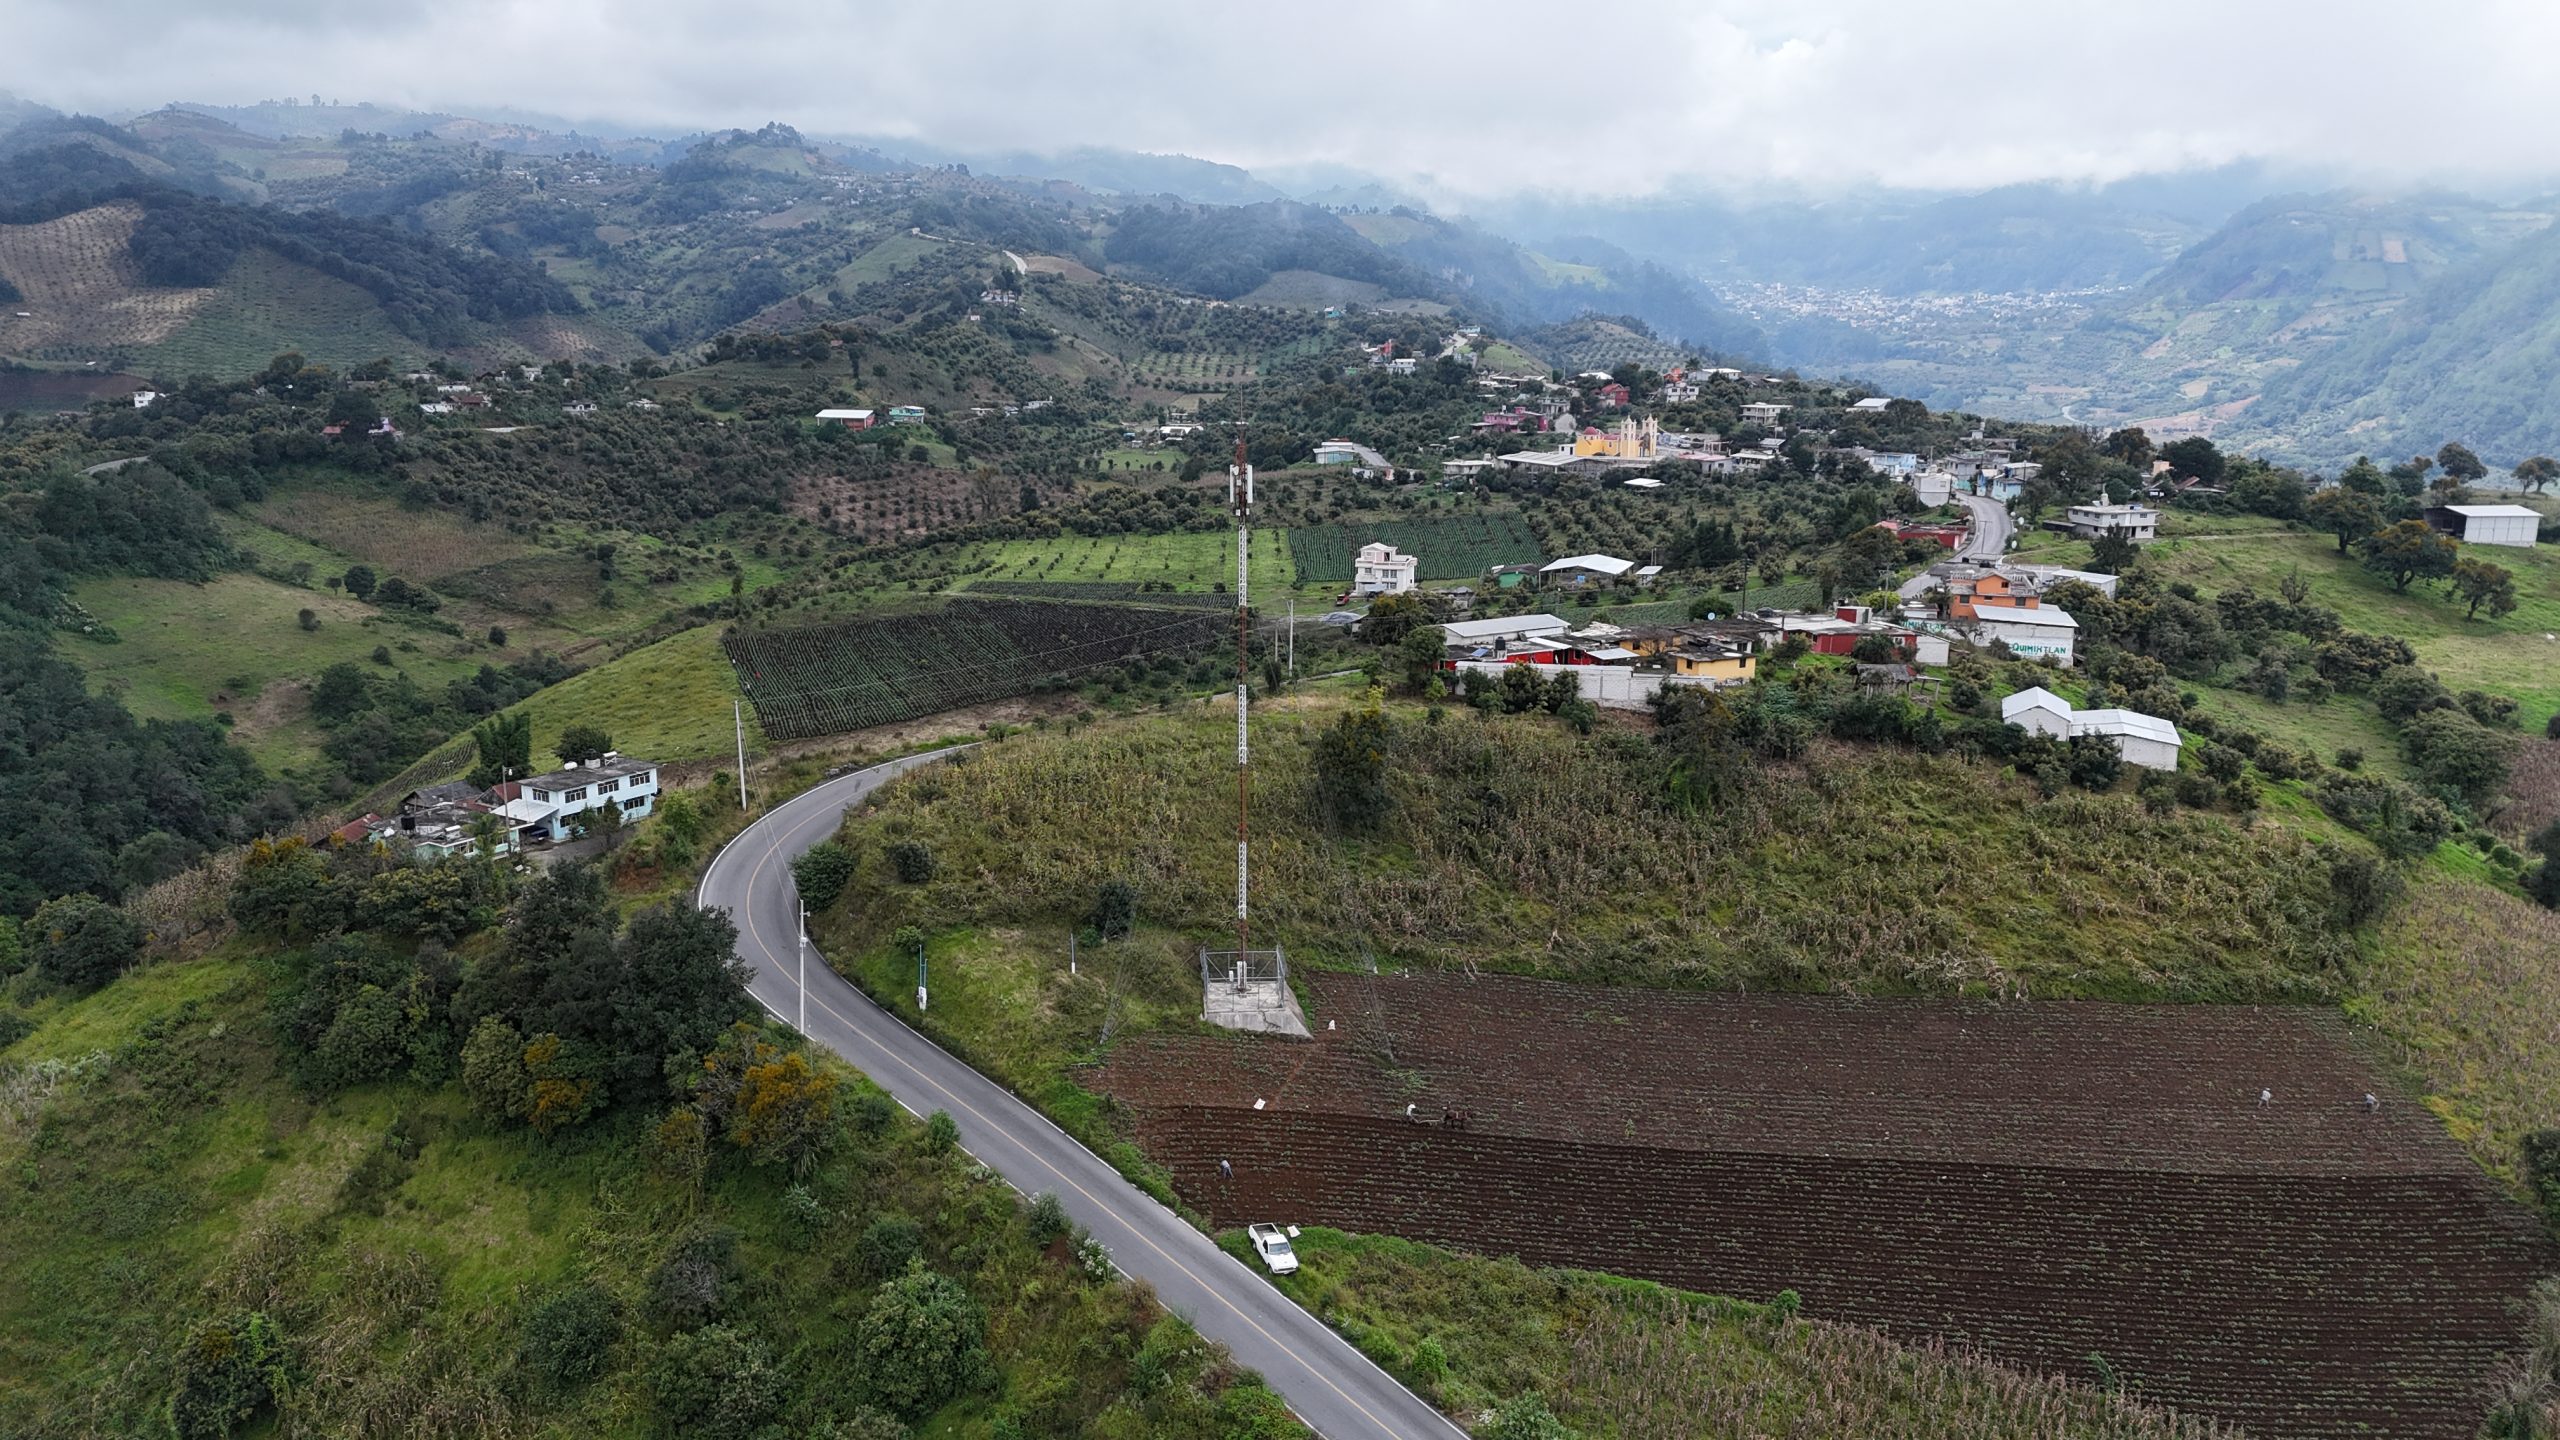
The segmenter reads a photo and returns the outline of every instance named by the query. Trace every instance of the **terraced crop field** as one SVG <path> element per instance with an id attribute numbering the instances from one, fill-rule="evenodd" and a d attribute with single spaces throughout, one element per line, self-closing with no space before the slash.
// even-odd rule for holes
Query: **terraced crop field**
<path id="1" fill-rule="evenodd" d="M 23 300 L 0 306 L 0 354 L 29 359 L 82 361 L 157 344 L 177 331 L 219 292 L 208 288 L 174 288 L 145 286 L 130 256 L 129 241 L 142 212 L 138 203 L 122 201 L 27 225 L 0 225 L 0 271 L 22 294 Z"/>
<path id="2" fill-rule="evenodd" d="M 1326 344 L 1324 337 L 1312 336 L 1266 351 L 1149 350 L 1128 362 L 1130 383 L 1183 392 L 1210 392 L 1223 390 L 1263 376 L 1277 363 L 1319 352 Z"/>
<path id="3" fill-rule="evenodd" d="M 1127 659 L 1200 650 L 1232 633 L 1229 613 L 1211 608 L 1194 612 L 1033 600 L 994 599 L 957 602 L 938 610 L 783 630 L 733 631 L 723 639 L 726 651 L 767 736 L 778 740 L 813 737 L 896 722 L 1029 693 Z"/>
<path id="4" fill-rule="evenodd" d="M 2382 1081 L 2329 1012 L 2286 1009 L 1675 995 L 1514 980 L 1313 976 L 1314 1045 L 1168 1035 L 1126 1041 L 1093 1083 L 1129 1109 L 1140 1144 L 1217 1225 L 1274 1219 L 1367 1231 L 1756 1299 L 1793 1287 L 1811 1314 L 1979 1346 L 2010 1364 L 2089 1379 L 2093 1353 L 2146 1397 L 2273 1436 L 2471 1437 L 2483 1418 L 2486 1377 L 2520 1337 L 2522 1297 L 2560 1258 L 2542 1227 L 2489 1183 L 2426 1112 Z"/>
<path id="5" fill-rule="evenodd" d="M 1289 541 L 1299 584 L 1348 584 L 1354 577 L 1357 552 L 1368 543 L 1381 540 L 1418 559 L 1421 579 L 1457 579 L 1477 577 L 1496 564 L 1535 563 L 1543 557 L 1539 541 L 1525 518 L 1513 512 L 1496 512 L 1471 515 L 1376 521 L 1338 521 L 1290 528 Z"/>

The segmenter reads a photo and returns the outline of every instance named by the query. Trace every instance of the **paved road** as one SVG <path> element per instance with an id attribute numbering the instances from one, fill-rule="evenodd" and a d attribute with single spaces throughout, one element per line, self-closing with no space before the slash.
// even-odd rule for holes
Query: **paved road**
<path id="1" fill-rule="evenodd" d="M 1009 1092 L 966 1066 L 861 994 L 812 954 L 808 961 L 807 1033 L 918 1113 L 944 1109 L 957 1121 L 963 1148 L 1026 1193 L 1055 1192 L 1075 1220 L 1103 1242 L 1122 1271 L 1150 1282 L 1160 1299 L 1263 1376 L 1309 1427 L 1328 1440 L 1463 1440 L 1463 1432 L 1250 1269 L 1148 1196 Z M 896 760 L 834 779 L 781 805 L 754 823 L 715 858 L 698 888 L 698 904 L 727 909 L 739 926 L 739 956 L 754 972 L 750 989 L 786 1025 L 798 1017 L 796 902 L 787 862 L 836 831 L 842 814 L 889 779 L 948 752 Z"/>
<path id="2" fill-rule="evenodd" d="M 1995 560 L 2006 554 L 2014 526 L 2009 507 L 2002 501 L 1957 490 L 1952 498 L 1968 510 L 1972 519 L 1972 531 L 1965 543 L 1949 558 L 1983 560 Z M 1903 584 L 1899 592 L 1905 600 L 1920 598 L 1936 583 L 1925 571 Z"/>

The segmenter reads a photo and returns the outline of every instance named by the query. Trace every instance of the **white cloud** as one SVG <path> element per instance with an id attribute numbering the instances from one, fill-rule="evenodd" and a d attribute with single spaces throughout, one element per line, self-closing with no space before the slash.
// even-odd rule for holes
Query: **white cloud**
<path id="1" fill-rule="evenodd" d="M 1534 190 L 1639 195 L 1686 177 L 1730 186 L 1975 188 L 2036 179 L 2103 180 L 2253 157 L 2389 180 L 2495 184 L 2537 180 L 2558 171 L 2536 59 L 2560 45 L 2560 8 L 2541 0 L 2472 0 L 2414 14 L 2395 0 L 1732 0 L 1579 8 L 1517 0 L 1304 0 L 1257 8 L 1146 0 L 1087 9 L 1007 0 L 967 7 L 728 0 L 453 0 L 401 8 L 274 0 L 210 7 L 164 0 L 17 0 L 0 84 L 55 105 L 116 112 L 182 99 L 236 102 L 297 93 L 466 110 L 504 106 L 681 131 L 782 119 L 809 131 L 917 136 L 948 146 L 1056 150 L 1084 143 L 1193 154 L 1250 166 L 1348 165 L 1456 197 Z"/>

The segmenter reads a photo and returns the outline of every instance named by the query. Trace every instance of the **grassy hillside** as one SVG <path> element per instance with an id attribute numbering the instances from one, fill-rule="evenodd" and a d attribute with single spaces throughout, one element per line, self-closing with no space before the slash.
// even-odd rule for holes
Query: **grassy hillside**
<path id="1" fill-rule="evenodd" d="M 1393 962 L 1683 986 L 2187 999 L 2309 999 L 2332 993 L 2341 944 L 2327 926 L 2325 869 L 2303 841 L 2282 831 L 2244 832 L 2217 815 L 2150 815 L 2128 794 L 2039 799 L 2033 786 L 1975 763 L 1888 746 L 1820 745 L 1799 762 L 1761 762 L 1727 804 L 1693 816 L 1663 802 L 1662 761 L 1642 735 L 1610 727 L 1580 738 L 1553 721 L 1453 712 L 1439 725 L 1402 706 L 1391 715 L 1385 819 L 1373 835 L 1337 835 L 1318 816 L 1310 748 L 1343 711 L 1341 698 L 1308 696 L 1262 710 L 1255 752 L 1255 913 L 1259 932 L 1311 963 Z M 846 919 L 858 951 L 909 919 L 955 928 L 1050 922 L 1084 913 L 1108 879 L 1134 883 L 1146 918 L 1183 931 L 1218 929 L 1232 899 L 1232 718 L 1206 702 L 1144 723 L 1016 738 L 944 773 L 891 790 L 847 832 L 868 854 L 898 836 L 924 842 L 941 860 L 940 878 L 921 888 L 896 884 L 881 861 L 867 866 Z"/>
<path id="2" fill-rule="evenodd" d="M 141 970 L 80 1001 L 39 1000 L 40 1026 L 0 1052 L 0 1409 L 24 1438 L 160 1433 L 181 1373 L 208 1374 L 223 1340 L 262 1334 L 277 1347 L 287 1399 L 247 1432 L 349 1436 L 746 1435 L 888 1435 L 904 1430 L 830 1430 L 864 1399 L 857 1327 L 905 1252 L 959 1281 L 988 1317 L 989 1379 L 931 1417 L 923 1433 L 953 1437 L 1036 1434 L 1226 1436 L 1291 1434 L 1273 1400 L 1137 1292 L 1087 1275 L 1068 1249 L 1030 1233 L 1015 1195 L 879 1098 L 854 1098 L 834 1153 L 803 1176 L 718 1155 L 698 1192 L 646 1164 L 648 1120 L 636 1114 L 547 1140 L 476 1117 L 457 1088 L 392 1082 L 316 1099 L 289 1083 L 268 1034 L 268 961 L 236 947 L 199 962 Z M 562 1329 L 563 1296 L 603 1313 L 602 1330 Z M 707 1283 L 715 1325 L 668 1307 Z M 561 1362 L 594 1368 L 593 1380 L 559 1380 Z M 547 1363 L 542 1339 L 581 1336 Z"/>
<path id="3" fill-rule="evenodd" d="M 2297 572 L 2312 585 L 2312 602 L 2337 611 L 2352 630 L 2400 636 L 2417 649 L 2421 662 L 2454 688 L 2480 687 L 2518 699 L 2525 728 L 2537 733 L 2560 704 L 2560 644 L 2546 638 L 2560 631 L 2560 546 L 2517 549 L 2477 546 L 2464 553 L 2499 564 L 2514 574 L 2519 606 L 2509 616 L 2465 618 L 2463 604 L 2447 597 L 2442 588 L 2421 582 L 2400 593 L 2349 556 L 2340 556 L 2333 538 L 2293 530 L 2161 542 L 2146 550 L 2147 560 L 2171 579 L 2188 581 L 2211 593 L 2244 584 L 2272 595 L 2286 575 Z"/>
<path id="4" fill-rule="evenodd" d="M 75 589 L 75 599 L 120 639 L 113 645 L 86 638 L 66 642 L 64 653 L 89 673 L 93 686 L 114 689 L 141 718 L 210 718 L 222 712 L 237 721 L 234 735 L 272 769 L 296 768 L 317 759 L 319 735 L 305 720 L 309 681 L 334 662 L 367 664 L 378 645 L 392 652 L 389 668 L 432 688 L 471 675 L 482 664 L 506 659 L 480 639 L 461 639 L 419 626 L 335 591 L 297 588 L 251 574 L 232 573 L 203 584 L 129 577 L 92 580 Z M 317 628 L 303 629 L 297 616 L 311 610 Z"/>
<path id="5" fill-rule="evenodd" d="M 502 711 L 501 715 L 529 714 L 533 720 L 532 745 L 539 763 L 552 754 L 566 726 L 581 724 L 605 728 L 619 750 L 671 765 L 732 756 L 736 741 L 731 702 L 740 697 L 735 672 L 720 651 L 719 625 L 704 625 L 601 662 Z M 470 769 L 475 752 L 467 734 L 441 746 L 404 772 L 389 788 L 404 789 L 461 777 Z M 745 743 L 751 756 L 764 753 L 768 745 L 751 706 L 745 712 Z"/>
<path id="6" fill-rule="evenodd" d="M 2212 1436 L 2217 1429 L 2082 1385 L 2023 1376 L 1942 1348 L 1902 1345 L 1857 1327 L 1791 1317 L 1781 1308 L 1707 1297 L 1586 1272 L 1533 1269 L 1515 1260 L 1485 1260 L 1394 1239 L 1310 1228 L 1295 1243 L 1302 1269 L 1276 1283 L 1401 1377 L 1447 1404 L 1491 1408 L 1519 1389 L 1534 1389 L 1581 1436 L 1634 1439 L 1785 1434 L 1883 1437 L 1964 1436 L 1979 1440 L 2091 1440 Z M 1229 1234 L 1228 1247 L 1243 1253 L 1242 1236 Z"/>
<path id="7" fill-rule="evenodd" d="M 2560 1048 L 2518 1039 L 2547 1034 L 2560 1019 L 2560 979 L 2549 959 L 2560 954 L 2560 915 L 2484 884 L 2450 864 L 2430 864 L 2414 875 L 2407 898 L 2384 922 L 2367 951 L 2347 1013 L 2374 1025 L 2402 1064 L 2417 1077 L 2432 1109 L 2487 1168 L 2513 1182 L 2521 1175 L 2520 1146 L 2526 1135 L 2560 1126 Z"/>
<path id="8" fill-rule="evenodd" d="M 1371 837 L 1332 835 L 1311 812 L 1309 743 L 1342 712 L 1342 699 L 1307 695 L 1261 709 L 1255 747 L 1255 933 L 1306 966 L 1462 968 L 1680 987 L 2337 1003 L 2376 1031 L 2482 1164 L 2512 1179 L 2520 1137 L 2560 1118 L 2560 1074 L 2513 1036 L 2545 1029 L 2560 1003 L 2531 960 L 2552 942 L 2550 916 L 2495 886 L 2472 852 L 2452 846 L 2406 871 L 2407 899 L 2378 926 L 2341 933 L 2329 913 L 2328 860 L 2365 847 L 2286 784 L 2268 788 L 2266 817 L 2246 831 L 2219 815 L 2149 815 L 2127 794 L 2038 799 L 2034 787 L 1988 766 L 1889 746 L 1818 745 L 1800 765 L 1770 764 L 1740 798 L 1697 818 L 1663 807 L 1643 738 L 1608 730 L 1580 739 L 1552 720 L 1390 710 L 1387 822 Z M 898 1004 L 914 957 L 883 942 L 903 922 L 932 930 L 933 1020 L 1027 1090 L 1054 1085 L 1107 1034 L 1189 1023 L 1198 992 L 1193 947 L 1222 928 L 1232 892 L 1231 723 L 1209 704 L 1164 717 L 1012 739 L 886 791 L 843 835 L 863 861 L 847 903 L 820 921 L 832 952 Z M 1114 878 L 1136 888 L 1139 930 L 1065 975 L 1068 937 Z M 899 884 L 884 855 L 897 842 L 923 844 L 938 866 L 929 884 Z M 1081 1110 L 1072 1086 L 1051 1096 L 1058 1109 Z"/>

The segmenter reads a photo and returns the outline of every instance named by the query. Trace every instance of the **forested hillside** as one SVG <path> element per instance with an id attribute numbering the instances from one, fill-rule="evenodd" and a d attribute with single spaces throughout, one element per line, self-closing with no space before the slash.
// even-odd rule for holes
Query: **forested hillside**
<path id="1" fill-rule="evenodd" d="M 2312 358 L 2297 371 L 2273 379 L 2253 424 L 2291 434 L 2300 446 L 2341 448 L 2335 437 L 2354 436 L 2357 450 L 2388 456 L 2427 450 L 2432 436 L 2453 436 L 2503 464 L 2551 449 L 2560 412 L 2560 226 L 2529 236 L 2506 251 L 2453 269 L 2416 291 L 2401 308 L 2345 337 L 2330 352 Z"/>
<path id="2" fill-rule="evenodd" d="M 113 571 L 185 580 L 208 579 L 228 558 L 203 496 L 161 472 L 147 470 L 91 476 L 56 473 L 38 489 L 0 494 L 0 817 L 0 915 L 24 915 L 52 896 L 88 892 L 112 895 L 174 875 L 212 847 L 236 844 L 289 818 L 295 806 L 215 724 L 187 721 L 138 721 L 115 697 L 90 693 L 80 669 L 53 653 L 48 636 L 84 623 L 65 592 L 81 576 Z"/>
<path id="3" fill-rule="evenodd" d="M 1300 1434 L 1275 1396 L 1115 1274 L 1054 1203 L 1029 1205 L 955 1149 L 949 1117 L 915 1120 L 840 1065 L 756 1024 L 734 968 L 730 922 L 684 903 L 633 909 L 581 866 L 520 883 L 488 864 L 420 868 L 361 849 L 310 851 L 295 843 L 253 851 L 230 897 L 245 934 L 208 956 L 126 972 L 141 936 L 96 906 L 0 954 L 0 1162 L 0 1407 L 14 1436 L 316 1434 L 397 1437 L 581 1434 L 903 1440 L 913 1432 L 1273 1439 Z M 704 824 L 717 791 L 651 822 Z"/>
<path id="4" fill-rule="evenodd" d="M 392 326 L 422 346 L 441 348 L 464 344 L 475 327 L 577 308 L 569 292 L 528 265 L 499 255 L 464 253 L 375 220 L 243 205 L 180 188 L 189 178 L 206 185 L 212 177 L 139 164 L 134 154 L 145 143 L 128 132 L 114 132 L 115 147 L 96 144 L 97 134 L 67 126 L 64 134 L 16 132 L 14 153 L 0 161 L 0 224 L 34 226 L 119 201 L 137 204 L 141 213 L 124 240 L 139 285 L 179 290 L 223 285 L 247 252 L 258 249 L 357 288 L 371 296 Z M 45 265 L 44 256 L 21 252 L 0 264 L 23 272 Z M 32 276 L 22 273 L 10 281 L 24 299 Z"/>

